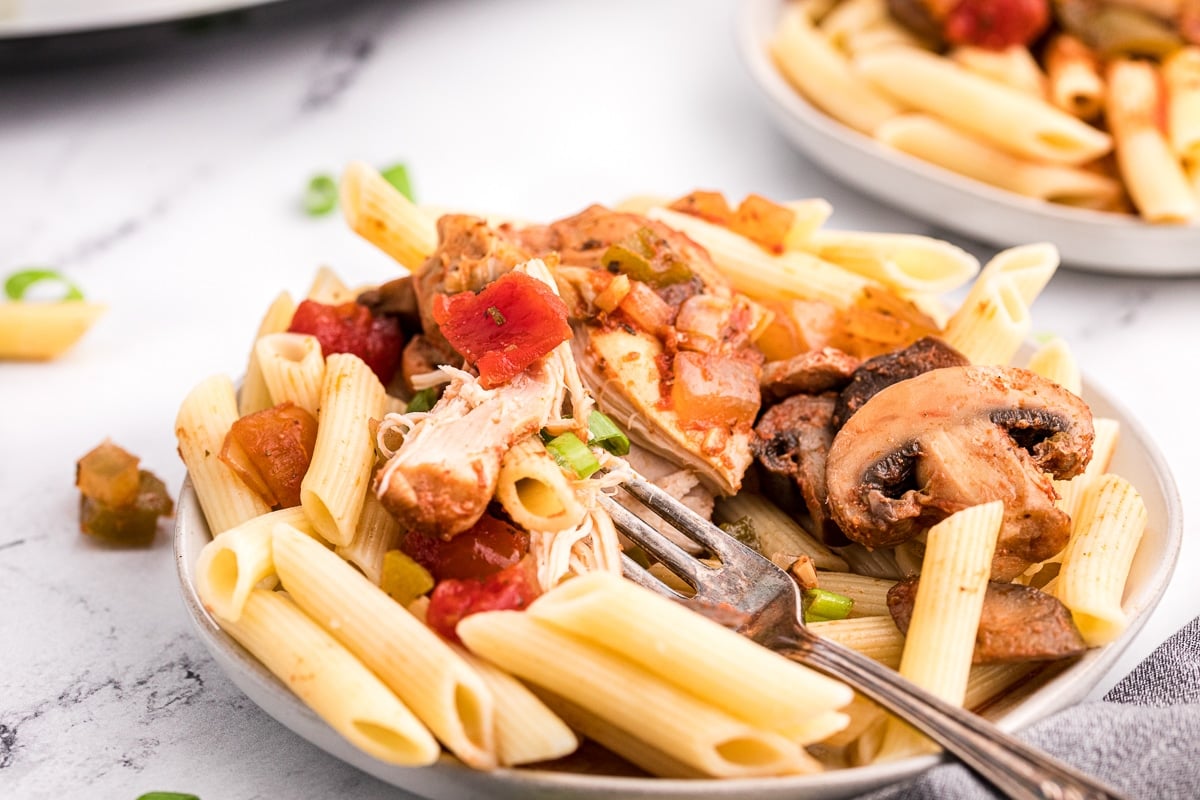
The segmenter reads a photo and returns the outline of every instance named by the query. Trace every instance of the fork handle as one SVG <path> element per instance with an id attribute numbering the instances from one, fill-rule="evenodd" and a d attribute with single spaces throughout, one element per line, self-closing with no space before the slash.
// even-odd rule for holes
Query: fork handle
<path id="1" fill-rule="evenodd" d="M 878 663 L 854 651 L 799 628 L 793 638 L 784 641 L 774 648 L 782 654 L 843 681 L 922 732 L 1007 796 L 1016 800 L 1123 800 L 1121 794 L 1039 749 L 1003 732 L 977 715 L 946 702 Z"/>

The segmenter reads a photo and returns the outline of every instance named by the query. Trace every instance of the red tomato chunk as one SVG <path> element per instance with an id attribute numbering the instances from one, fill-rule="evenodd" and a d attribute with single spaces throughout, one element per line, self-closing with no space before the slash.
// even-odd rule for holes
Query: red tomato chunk
<path id="1" fill-rule="evenodd" d="M 971 45 L 994 50 L 1002 50 L 1013 45 L 1027 45 L 1036 39 L 1048 26 L 1050 19 L 1050 10 L 1047 0 L 961 0 L 949 13 L 943 25 L 945 38 L 953 44 Z"/>
<path id="2" fill-rule="evenodd" d="M 507 382 L 571 336 L 566 304 L 544 283 L 523 273 L 510 272 L 490 283 L 478 293 L 464 292 L 452 295 L 439 295 L 434 298 L 433 315 L 447 341 L 479 370 L 481 386 L 491 388 Z"/>
<path id="3" fill-rule="evenodd" d="M 526 532 L 486 513 L 473 527 L 449 540 L 417 531 L 407 533 L 401 546 L 402 551 L 424 567 L 439 581 L 450 579 L 483 579 L 517 562 L 529 551 L 529 536 Z"/>
<path id="4" fill-rule="evenodd" d="M 368 365 L 385 386 L 390 382 L 398 366 L 403 348 L 403 338 L 399 323 L 395 318 L 388 316 L 374 316 L 368 308 L 355 302 L 350 302 L 335 306 L 304 299 L 297 308 L 288 330 L 292 332 L 313 335 L 319 340 L 324 357 L 336 353 L 348 353 L 358 356 Z"/>
<path id="5" fill-rule="evenodd" d="M 472 614 L 487 611 L 525 609 L 540 593 L 532 560 L 524 558 L 483 580 L 446 580 L 439 583 L 432 592 L 426 616 L 427 624 L 446 639 L 461 643 L 455 631 L 458 621 Z"/>
<path id="6" fill-rule="evenodd" d="M 289 402 L 241 418 L 234 422 L 224 441 L 219 457 L 227 465 L 271 507 L 286 508 L 300 505 L 300 487 L 311 461 L 317 434 L 317 421 L 309 412 Z"/>

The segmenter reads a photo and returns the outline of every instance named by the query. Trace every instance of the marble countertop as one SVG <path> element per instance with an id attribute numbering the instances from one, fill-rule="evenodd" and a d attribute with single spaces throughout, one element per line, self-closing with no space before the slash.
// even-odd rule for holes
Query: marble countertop
<path id="1" fill-rule="evenodd" d="M 196 792 L 203 798 L 398 797 L 397 791 L 328 757 L 257 710 L 224 676 L 189 629 L 176 585 L 167 522 L 150 550 L 116 550 L 94 545 L 79 534 L 73 462 L 107 436 L 129 449 L 176 492 L 184 477 L 171 428 L 179 401 L 198 380 L 213 373 L 239 374 L 262 310 L 281 288 L 301 295 L 319 266 L 330 265 L 351 285 L 384 279 L 396 271 L 388 259 L 347 231 L 338 216 L 310 219 L 297 206 L 308 177 L 358 159 L 378 164 L 405 161 L 422 201 L 548 219 L 640 192 L 675 194 L 710 186 L 737 198 L 751 191 L 781 199 L 823 195 L 835 208 L 831 226 L 929 233 L 928 226 L 841 187 L 795 153 L 767 118 L 734 49 L 732 4 L 718 0 L 645 2 L 426 1 L 361 2 L 227 26 L 175 45 L 62 68 L 0 72 L 0 273 L 35 264 L 54 265 L 110 308 L 78 346 L 56 363 L 0 365 L 0 796 L 130 798 L 153 789 Z M 1200 280 L 1100 276 L 1063 268 L 1034 305 L 1035 328 L 1065 335 L 1091 379 L 1123 402 L 1143 423 L 1174 471 L 1185 504 L 1185 539 L 1176 577 L 1144 629 L 1091 696 L 1098 697 L 1163 639 L 1200 611 L 1200 548 L 1192 518 L 1200 501 L 1197 347 L 1200 341 Z"/>

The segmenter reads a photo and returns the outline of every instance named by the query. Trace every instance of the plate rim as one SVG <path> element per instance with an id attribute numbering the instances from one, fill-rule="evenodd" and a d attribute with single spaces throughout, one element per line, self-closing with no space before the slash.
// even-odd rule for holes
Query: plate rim
<path id="1" fill-rule="evenodd" d="M 90 13 L 75 21 L 52 18 L 47 20 L 22 21 L 19 17 L 0 17 L 0 41 L 76 35 L 169 23 L 249 8 L 280 3 L 286 0 L 177 0 L 175 10 L 152 8 L 142 10 L 132 9 L 115 13 Z"/>
<path id="2" fill-rule="evenodd" d="M 487 797 L 489 788 L 521 791 L 523 797 L 550 796 L 634 798 L 639 797 L 739 797 L 787 792 L 802 796 L 817 790 L 820 797 L 845 797 L 908 780 L 947 759 L 939 755 L 920 756 L 889 763 L 838 769 L 812 775 L 699 780 L 572 773 L 532 768 L 501 768 L 488 772 L 470 769 L 445 752 L 436 764 L 426 767 L 400 767 L 377 760 L 344 740 L 214 621 L 195 590 L 192 558 L 199 550 L 194 541 L 198 532 L 209 533 L 189 474 L 185 474 L 177 505 L 172 544 L 180 593 L 191 624 L 220 669 L 250 701 L 284 727 L 329 754 L 395 787 L 427 797 L 458 797 L 459 791 L 473 787 Z M 1028 696 L 994 723 L 1010 734 L 1079 702 L 1122 655 L 1158 606 L 1175 572 L 1183 539 L 1182 499 L 1169 464 L 1143 424 L 1121 403 L 1084 376 L 1083 396 L 1088 402 L 1103 405 L 1122 423 L 1122 442 L 1133 442 L 1154 477 L 1164 508 L 1162 557 L 1146 578 L 1157 582 L 1132 613 L 1129 624 L 1118 640 L 1069 662 L 1034 692 L 1042 701 L 1034 708 Z M 251 686 L 267 695 L 267 703 L 247 688 Z M 276 705 L 284 707 L 291 721 L 285 721 Z M 190 518 L 199 520 L 200 528 L 187 524 Z M 241 668 L 231 672 L 232 663 Z"/>
<path id="3" fill-rule="evenodd" d="M 1081 257 L 1075 248 L 1055 242 L 1063 253 L 1064 266 L 1088 271 L 1144 277 L 1180 277 L 1200 274 L 1200 257 L 1186 263 L 1187 252 L 1200 253 L 1200 222 L 1178 225 L 1154 225 L 1135 216 L 1071 207 L 1009 192 L 885 146 L 874 139 L 839 122 L 817 108 L 789 84 L 774 65 L 764 44 L 786 0 L 740 0 L 734 27 L 736 49 L 770 115 L 793 146 L 838 181 L 901 212 L 981 242 L 1007 247 L 1025 243 L 975 226 L 961 224 L 956 217 L 939 216 L 918 206 L 900 204 L 881 191 L 871 191 L 878 184 L 854 178 L 834 166 L 790 126 L 802 126 L 806 133 L 832 141 L 866 159 L 903 173 L 910 179 L 997 207 L 1033 223 L 1051 223 L 1080 237 L 1093 237 L 1104 228 L 1133 239 L 1128 248 L 1149 249 L 1168 247 L 1170 254 L 1152 253 L 1152 261 L 1144 266 L 1132 267 L 1092 255 Z"/>

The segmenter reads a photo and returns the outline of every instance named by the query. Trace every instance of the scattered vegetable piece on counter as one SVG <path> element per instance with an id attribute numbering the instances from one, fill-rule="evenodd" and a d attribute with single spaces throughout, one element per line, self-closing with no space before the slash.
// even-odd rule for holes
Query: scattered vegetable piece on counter
<path id="1" fill-rule="evenodd" d="M 145 547 L 152 543 L 157 529 L 158 518 L 173 513 L 173 503 L 162 481 L 148 471 L 139 468 L 140 459 L 107 439 L 77 462 L 76 485 L 81 490 L 80 522 L 82 532 L 111 544 Z"/>
<path id="2" fill-rule="evenodd" d="M 480 384 L 486 388 L 493 388 L 509 381 L 531 364 L 571 337 L 571 329 L 567 321 L 568 309 L 560 297 L 546 284 L 521 272 L 510 272 L 491 282 L 478 293 L 464 292 L 452 295 L 437 294 L 434 299 L 433 315 L 447 341 L 479 370 Z"/>
<path id="3" fill-rule="evenodd" d="M 404 343 L 399 321 L 390 315 L 375 315 L 365 306 L 353 301 L 334 306 L 304 299 L 297 308 L 287 331 L 312 335 L 319 339 L 324 357 L 337 353 L 349 353 L 360 357 L 372 370 L 385 386 L 391 381 L 399 364 Z"/>
<path id="4" fill-rule="evenodd" d="M 54 270 L 39 267 L 22 270 L 12 274 L 4 281 L 4 291 L 10 302 L 0 303 L 0 359 L 31 360 L 50 360 L 61 355 L 79 340 L 105 310 L 104 305 L 84 301 L 82 292 L 76 285 Z M 33 299 L 29 295 L 34 286 L 56 283 L 62 295 L 51 299 Z"/>
<path id="5" fill-rule="evenodd" d="M 317 421 L 308 411 L 288 402 L 239 418 L 232 425 L 224 441 L 219 458 L 269 505 L 276 509 L 300 506 L 300 486 L 311 462 L 317 435 Z"/>
<path id="6" fill-rule="evenodd" d="M 307 186 L 303 199 L 303 207 L 306 213 L 312 216 L 323 216 L 331 212 L 337 207 L 338 199 L 338 188 L 334 179 L 326 174 L 319 174 L 312 177 Z"/>

